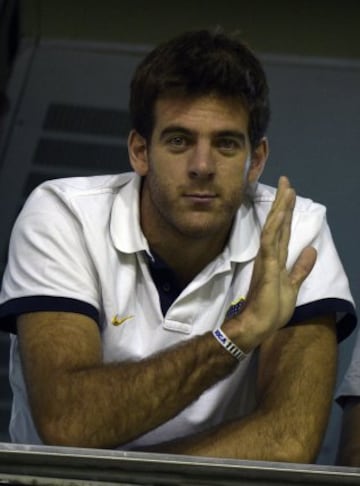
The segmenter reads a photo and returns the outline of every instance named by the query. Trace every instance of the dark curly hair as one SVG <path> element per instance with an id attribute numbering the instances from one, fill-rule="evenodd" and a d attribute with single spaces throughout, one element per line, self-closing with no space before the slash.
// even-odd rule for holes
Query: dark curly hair
<path id="1" fill-rule="evenodd" d="M 248 131 L 252 148 L 256 147 L 266 132 L 270 117 L 269 90 L 264 70 L 260 62 L 250 49 L 234 35 L 227 35 L 217 28 L 215 31 L 202 30 L 185 33 L 171 40 L 161 44 L 148 54 L 138 66 L 132 79 L 130 93 L 130 112 L 132 127 L 147 140 L 151 139 L 154 123 L 154 110 L 156 101 L 160 98 L 169 96 L 178 97 L 184 96 L 189 98 L 207 95 L 214 95 L 225 98 L 238 98 L 249 113 L 249 124 Z"/>

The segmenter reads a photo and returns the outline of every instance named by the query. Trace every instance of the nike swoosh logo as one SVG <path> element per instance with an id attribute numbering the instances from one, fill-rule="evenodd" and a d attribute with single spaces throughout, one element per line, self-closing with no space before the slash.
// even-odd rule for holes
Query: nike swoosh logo
<path id="1" fill-rule="evenodd" d="M 132 319 L 135 317 L 132 315 L 127 316 L 123 317 L 120 317 L 116 314 L 112 319 L 112 321 L 111 321 L 114 326 L 118 326 L 122 324 L 126 321 L 130 319 Z"/>

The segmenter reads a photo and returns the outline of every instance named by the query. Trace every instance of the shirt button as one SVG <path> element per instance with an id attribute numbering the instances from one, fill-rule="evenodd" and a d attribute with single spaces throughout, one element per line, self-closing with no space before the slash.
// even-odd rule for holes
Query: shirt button
<path id="1" fill-rule="evenodd" d="M 167 282 L 163 283 L 162 287 L 164 292 L 169 292 L 171 287 L 169 283 L 170 282 Z"/>

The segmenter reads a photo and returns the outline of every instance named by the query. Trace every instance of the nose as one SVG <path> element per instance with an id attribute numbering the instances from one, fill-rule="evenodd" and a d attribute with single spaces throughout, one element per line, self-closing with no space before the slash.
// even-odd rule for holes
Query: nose
<path id="1" fill-rule="evenodd" d="M 189 176 L 192 178 L 196 178 L 209 179 L 214 177 L 215 171 L 215 164 L 214 155 L 212 152 L 210 144 L 206 143 L 197 143 L 194 147 L 190 155 L 188 170 Z"/>

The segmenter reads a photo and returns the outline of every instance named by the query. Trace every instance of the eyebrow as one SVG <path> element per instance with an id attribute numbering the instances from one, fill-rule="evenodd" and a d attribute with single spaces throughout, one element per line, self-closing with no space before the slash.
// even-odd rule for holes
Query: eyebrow
<path id="1" fill-rule="evenodd" d="M 193 133 L 191 130 L 187 129 L 182 126 L 178 125 L 170 125 L 162 130 L 160 134 L 160 139 L 162 139 L 168 135 L 171 134 L 176 133 L 180 133 L 188 135 L 193 135 Z"/>
<path id="2" fill-rule="evenodd" d="M 194 132 L 180 125 L 170 125 L 162 130 L 160 134 L 160 139 L 162 139 L 168 135 L 175 133 L 179 133 L 191 136 L 194 136 Z M 241 131 L 233 130 L 220 130 L 214 133 L 215 138 L 219 138 L 226 137 L 236 138 L 245 144 L 246 138 L 245 134 Z"/>
<path id="3" fill-rule="evenodd" d="M 222 130 L 218 132 L 216 132 L 216 138 L 226 137 L 235 138 L 236 138 L 245 144 L 246 138 L 245 134 L 241 131 L 233 130 Z"/>

